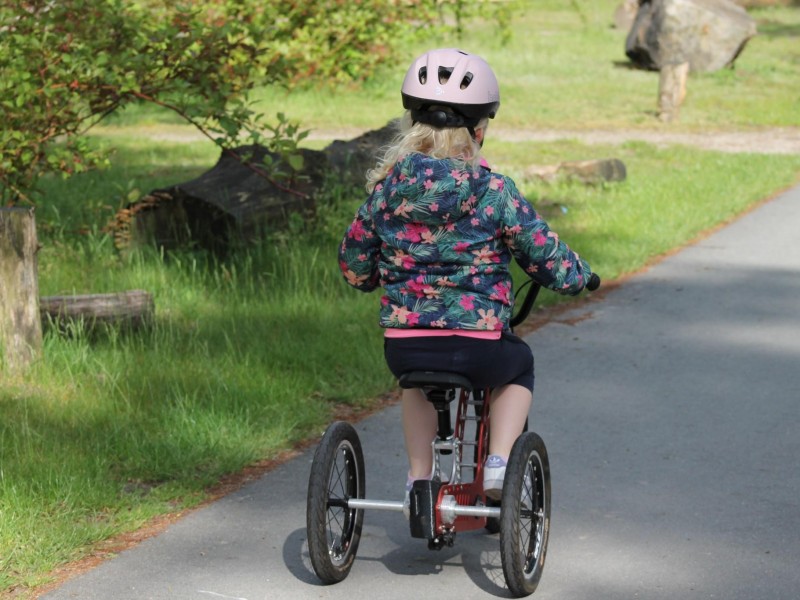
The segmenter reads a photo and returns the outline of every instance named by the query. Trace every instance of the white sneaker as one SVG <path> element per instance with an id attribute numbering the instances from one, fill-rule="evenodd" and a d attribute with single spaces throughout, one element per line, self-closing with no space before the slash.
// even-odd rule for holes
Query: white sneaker
<path id="1" fill-rule="evenodd" d="M 411 484 L 407 484 L 406 487 L 402 511 L 406 519 L 409 520 L 410 518 L 410 493 L 413 485 L 413 481 Z"/>
<path id="2" fill-rule="evenodd" d="M 498 455 L 490 455 L 487 459 L 483 471 L 483 484 L 484 492 L 489 499 L 496 500 L 500 500 L 502 495 L 503 482 L 505 474 L 507 463 L 505 459 Z"/>

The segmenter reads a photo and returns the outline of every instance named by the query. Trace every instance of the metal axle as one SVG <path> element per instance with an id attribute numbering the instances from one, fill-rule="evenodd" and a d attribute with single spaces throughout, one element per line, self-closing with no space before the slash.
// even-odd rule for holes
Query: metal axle
<path id="1" fill-rule="evenodd" d="M 501 508 L 497 507 L 475 506 L 464 506 L 447 503 L 447 496 L 442 504 L 442 508 L 454 516 L 466 516 L 492 518 L 500 518 L 501 512 Z M 346 501 L 348 508 L 362 510 L 370 509 L 402 512 L 404 502 L 361 499 L 356 499 L 352 498 Z"/>

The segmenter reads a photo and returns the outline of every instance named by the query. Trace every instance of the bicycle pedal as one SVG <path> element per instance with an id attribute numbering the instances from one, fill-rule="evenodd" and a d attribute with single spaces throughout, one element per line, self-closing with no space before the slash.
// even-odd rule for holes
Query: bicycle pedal
<path id="1" fill-rule="evenodd" d="M 409 522 L 411 537 L 432 540 L 436 538 L 435 528 L 436 524 L 435 510 L 442 482 L 438 480 L 416 480 L 410 492 L 410 511 Z"/>

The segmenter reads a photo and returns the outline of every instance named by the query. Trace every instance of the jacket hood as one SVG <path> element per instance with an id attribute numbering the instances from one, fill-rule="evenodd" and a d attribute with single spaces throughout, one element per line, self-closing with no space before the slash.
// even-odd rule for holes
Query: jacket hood
<path id="1" fill-rule="evenodd" d="M 478 201 L 484 194 L 489 183 L 490 175 L 488 168 L 480 167 L 475 170 L 460 161 L 449 159 L 436 159 L 423 154 L 413 153 L 401 159 L 382 183 L 380 189 L 376 186 L 376 193 L 380 194 L 395 218 L 431 225 L 439 225 L 457 220 L 471 213 Z"/>

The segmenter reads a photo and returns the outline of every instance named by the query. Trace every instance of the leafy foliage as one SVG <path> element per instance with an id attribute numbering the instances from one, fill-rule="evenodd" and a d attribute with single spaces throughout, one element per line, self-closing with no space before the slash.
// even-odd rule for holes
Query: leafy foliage
<path id="1" fill-rule="evenodd" d="M 37 179 L 45 172 L 59 172 L 67 176 L 103 162 L 103 157 L 89 148 L 81 135 L 116 109 L 133 102 L 150 102 L 172 110 L 226 149 L 248 136 L 257 142 L 262 118 L 248 101 L 248 91 L 260 84 L 292 85 L 302 81 L 358 81 L 367 77 L 392 56 L 393 45 L 425 29 L 418 24 L 433 22 L 433 2 L 421 0 L 362 0 L 354 3 L 341 0 L 187 0 L 178 5 L 163 0 L 4 0 L 0 6 L 0 112 L 0 201 L 7 202 L 30 201 Z"/>

